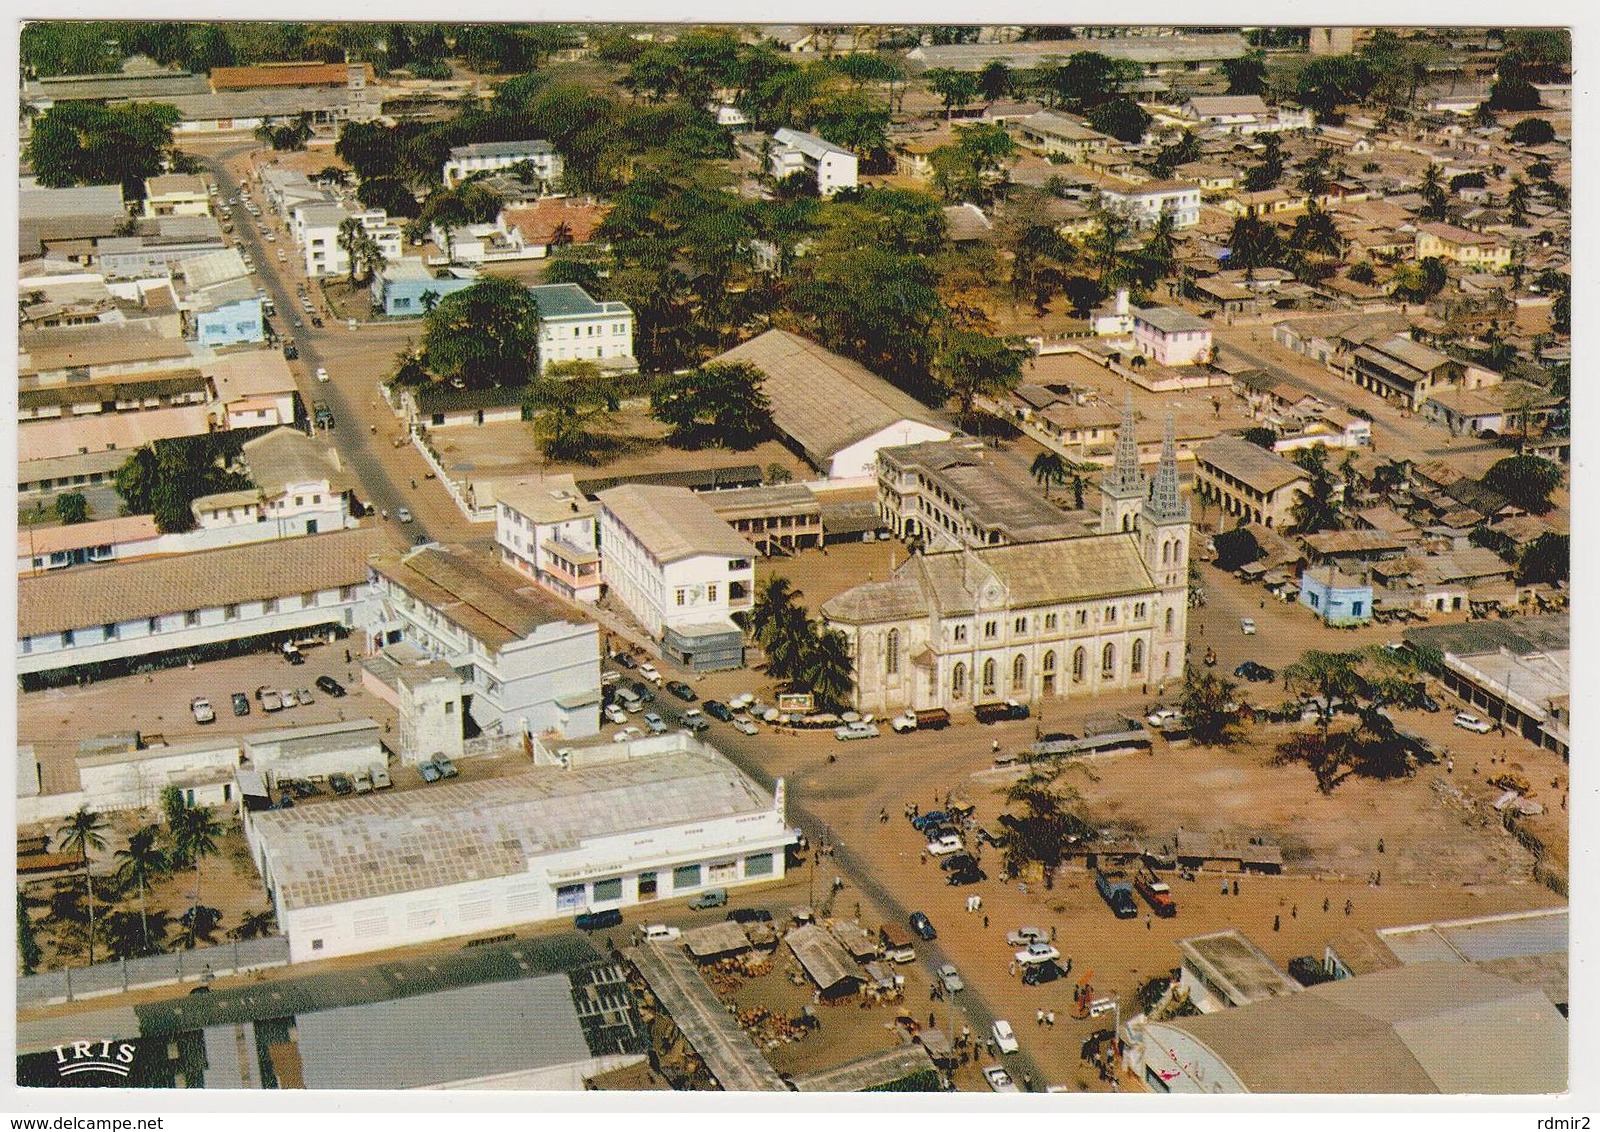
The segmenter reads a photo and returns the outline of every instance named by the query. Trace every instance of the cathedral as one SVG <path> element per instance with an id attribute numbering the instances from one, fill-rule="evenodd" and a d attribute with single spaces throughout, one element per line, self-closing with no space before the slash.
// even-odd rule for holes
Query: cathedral
<path id="1" fill-rule="evenodd" d="M 1180 681 L 1184 671 L 1191 527 L 1188 503 L 1181 497 L 1172 420 L 1168 420 L 1161 458 L 1153 479 L 1140 472 L 1131 397 L 1119 431 L 1114 468 L 1103 482 L 1099 531 L 1078 536 L 912 555 L 888 580 L 855 586 L 822 604 L 827 627 L 843 631 L 851 642 L 858 711 L 886 714 L 905 708 L 961 710 L 997 700 L 1035 701 L 1090 696 L 1104 690 L 1151 690 Z"/>

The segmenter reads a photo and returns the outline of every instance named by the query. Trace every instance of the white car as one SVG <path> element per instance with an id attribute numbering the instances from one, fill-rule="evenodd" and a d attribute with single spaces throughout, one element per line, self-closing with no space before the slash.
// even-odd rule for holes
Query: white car
<path id="1" fill-rule="evenodd" d="M 1484 734 L 1492 730 L 1492 725 L 1474 714 L 1465 712 L 1455 714 L 1453 721 L 1453 725 L 1475 733 Z"/>
<path id="2" fill-rule="evenodd" d="M 294 690 L 290 689 L 282 689 L 279 693 L 281 704 L 283 708 L 292 708 L 298 706 L 299 701 Z"/>
<path id="3" fill-rule="evenodd" d="M 613 734 L 613 743 L 627 743 L 643 737 L 643 732 L 636 726 L 628 726 Z"/>
<path id="4" fill-rule="evenodd" d="M 197 723 L 204 724 L 214 722 L 215 718 L 214 711 L 207 698 L 195 698 L 191 703 L 191 711 Z"/>
<path id="5" fill-rule="evenodd" d="M 759 733 L 759 726 L 747 717 L 741 717 L 735 719 L 732 725 L 734 729 L 746 735 L 754 735 Z"/>
<path id="6" fill-rule="evenodd" d="M 1049 962 L 1059 958 L 1060 954 L 1059 950 L 1051 944 L 1041 941 L 1035 941 L 1022 950 L 1015 953 L 1015 960 L 1022 965 L 1028 965 Z"/>
<path id="7" fill-rule="evenodd" d="M 874 738 L 880 736 L 880 729 L 874 724 L 861 721 L 844 724 L 836 728 L 834 732 L 836 739 L 840 741 Z"/>
<path id="8" fill-rule="evenodd" d="M 645 942 L 669 942 L 679 939 L 682 934 L 680 928 L 659 924 L 643 927 L 643 938 Z"/>
<path id="9" fill-rule="evenodd" d="M 1014 947 L 1023 947 L 1046 938 L 1048 933 L 1039 928 L 1030 926 L 1025 926 L 1007 934 L 1006 943 Z"/>
<path id="10" fill-rule="evenodd" d="M 328 372 L 325 367 L 319 367 L 316 371 L 316 380 L 324 384 L 330 380 Z"/>
<path id="11" fill-rule="evenodd" d="M 926 847 L 928 854 L 938 856 L 962 851 L 963 844 L 959 836 L 952 834 L 946 834 L 936 839 L 927 842 Z"/>
<path id="12" fill-rule="evenodd" d="M 649 682 L 660 685 L 663 679 L 660 673 L 652 664 L 647 662 L 640 665 L 638 670 L 641 677 Z"/>
<path id="13" fill-rule="evenodd" d="M 1255 635 L 1257 631 L 1254 619 L 1246 617 L 1241 619 L 1241 630 L 1244 635 Z"/>
<path id="14" fill-rule="evenodd" d="M 628 723 L 628 714 L 618 705 L 613 703 L 605 706 L 604 713 L 607 720 L 618 725 L 624 725 Z"/>
<path id="15" fill-rule="evenodd" d="M 1008 1054 L 1018 1052 L 1019 1045 L 1011 1026 L 1007 1020 L 998 1019 L 993 1024 L 991 1030 L 992 1038 L 1001 1053 Z"/>
<path id="16" fill-rule="evenodd" d="M 1181 718 L 1181 713 L 1175 709 L 1162 708 L 1148 716 L 1146 721 L 1152 728 L 1159 729 L 1177 721 Z"/>
<path id="17" fill-rule="evenodd" d="M 983 1068 L 983 1075 L 990 1088 L 997 1093 L 1020 1093 L 1020 1090 L 1003 1067 L 997 1066 L 992 1066 Z"/>

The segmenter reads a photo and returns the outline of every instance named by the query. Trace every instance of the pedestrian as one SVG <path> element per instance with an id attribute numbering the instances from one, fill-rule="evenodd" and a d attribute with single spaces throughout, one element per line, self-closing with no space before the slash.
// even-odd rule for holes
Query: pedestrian
<path id="1" fill-rule="evenodd" d="M 1042 1008 L 1036 1011 L 1036 1025 L 1040 1027 L 1044 1026 L 1045 1017 L 1045 1013 Z"/>
<path id="2" fill-rule="evenodd" d="M 998 739 L 992 740 L 992 753 L 998 754 L 1000 750 L 1000 743 Z"/>
<path id="3" fill-rule="evenodd" d="M 1072 968 L 1072 960 L 1070 956 L 1067 959 L 1065 969 L 1066 973 L 1070 975 Z"/>
<path id="4" fill-rule="evenodd" d="M 1147 914 L 1146 919 L 1147 931 L 1152 931 L 1153 929 L 1152 917 Z"/>
<path id="5" fill-rule="evenodd" d="M 1385 852 L 1385 847 L 1384 840 L 1380 837 L 1377 843 L 1377 852 L 1381 855 Z"/>
<path id="6" fill-rule="evenodd" d="M 984 915 L 983 920 L 983 926 L 986 931 L 989 927 L 989 917 L 986 915 Z"/>
<path id="7" fill-rule="evenodd" d="M 1008 964 L 1008 976 L 1015 977 L 1016 973 L 1016 963 L 1013 961 Z"/>
<path id="8" fill-rule="evenodd" d="M 1228 893 L 1228 884 L 1226 880 L 1223 880 L 1221 886 L 1221 895 L 1226 896 Z"/>
<path id="9" fill-rule="evenodd" d="M 1447 774 L 1453 774 L 1453 758 L 1447 758 L 1446 762 L 1447 770 Z"/>
<path id="10" fill-rule="evenodd" d="M 1330 907 L 1330 903 L 1329 899 L 1325 896 L 1322 906 L 1324 913 L 1328 912 Z"/>
<path id="11" fill-rule="evenodd" d="M 1053 1010 L 1046 1013 L 1046 1022 L 1047 1028 L 1053 1029 L 1055 1021 L 1055 1016 Z"/>
<path id="12" fill-rule="evenodd" d="M 1381 887 L 1381 870 L 1378 870 L 1375 874 L 1375 887 Z"/>
<path id="13" fill-rule="evenodd" d="M 1053 944 L 1057 939 L 1057 929 L 1055 925 L 1052 925 L 1050 929 L 1050 939 Z"/>
<path id="14" fill-rule="evenodd" d="M 1033 1085 L 1033 1080 L 1031 1074 L 1025 1073 L 1023 1078 L 1026 1091 L 1031 1092 Z"/>
<path id="15" fill-rule="evenodd" d="M 934 1011 L 930 1011 L 928 1024 L 931 1029 L 936 1025 L 936 1016 Z"/>
<path id="16" fill-rule="evenodd" d="M 1347 899 L 1345 906 L 1345 916 L 1350 916 L 1353 910 L 1353 900 Z"/>
<path id="17" fill-rule="evenodd" d="M 1297 905 L 1291 905 L 1291 919 L 1297 919 Z"/>
<path id="18" fill-rule="evenodd" d="M 1232 893 L 1235 897 L 1239 895 L 1239 884 L 1237 880 L 1234 880 L 1232 884 Z"/>
<path id="19" fill-rule="evenodd" d="M 1281 918 L 1278 914 L 1274 916 L 1273 931 L 1276 932 L 1280 931 L 1281 927 Z"/>

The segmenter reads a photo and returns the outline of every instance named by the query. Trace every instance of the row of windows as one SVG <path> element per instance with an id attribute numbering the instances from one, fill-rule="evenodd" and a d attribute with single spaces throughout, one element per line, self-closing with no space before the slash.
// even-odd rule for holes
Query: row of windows
<path id="1" fill-rule="evenodd" d="M 997 680 L 998 666 L 994 657 L 984 660 L 979 670 L 978 695 L 989 696 L 1000 694 Z M 1025 655 L 1017 654 L 1010 665 L 1010 693 L 1024 693 L 1028 692 L 1028 661 Z M 1117 673 L 1117 646 L 1107 642 L 1100 651 L 1100 679 L 1114 679 Z M 1144 675 L 1146 667 L 1146 649 L 1144 640 L 1135 639 L 1129 650 L 1129 673 L 1133 676 Z M 966 662 L 958 662 L 951 671 L 951 694 L 953 698 L 963 698 L 967 691 L 969 670 Z M 1088 651 L 1082 646 L 1073 651 L 1071 658 L 1071 681 L 1079 685 L 1087 679 Z M 1041 661 L 1041 674 L 1047 684 L 1047 691 L 1052 689 L 1057 672 L 1057 653 L 1052 649 L 1045 653 Z"/>
<path id="2" fill-rule="evenodd" d="M 1109 625 L 1118 624 L 1119 606 L 1112 604 L 1104 607 L 1101 623 Z M 983 627 L 983 639 L 994 640 L 999 638 L 999 620 L 987 620 Z M 1042 629 L 1047 632 L 1059 629 L 1059 613 L 1042 614 Z M 1030 619 L 1026 616 L 1017 616 L 1013 622 L 1013 633 L 1019 635 L 1029 633 Z M 1131 621 L 1141 621 L 1148 615 L 1148 603 L 1141 601 L 1133 604 Z M 968 640 L 968 625 L 955 625 L 953 629 L 953 640 L 959 644 Z M 1089 610 L 1075 610 L 1074 622 L 1077 627 L 1087 627 Z M 1167 610 L 1167 631 L 1171 632 L 1173 628 L 1173 610 Z M 891 636 L 897 635 L 899 630 L 891 630 Z"/>
<path id="3" fill-rule="evenodd" d="M 146 624 L 146 635 L 155 635 L 167 630 L 169 618 L 182 616 L 182 628 L 198 628 L 202 623 L 201 610 L 189 610 L 182 613 L 148 618 Z M 112 622 L 99 627 L 99 642 L 121 639 L 122 623 Z M 224 624 L 241 619 L 240 604 L 232 603 L 222 607 Z M 60 647 L 75 647 L 80 630 L 66 629 L 59 634 Z M 318 605 L 317 592 L 306 592 L 300 596 L 298 609 L 314 608 Z M 280 599 L 273 598 L 262 601 L 262 615 L 271 615 L 280 612 Z M 339 590 L 339 599 L 342 603 L 355 600 L 356 586 L 344 586 Z M 25 636 L 20 638 L 21 653 L 28 654 L 33 651 L 34 637 Z"/>

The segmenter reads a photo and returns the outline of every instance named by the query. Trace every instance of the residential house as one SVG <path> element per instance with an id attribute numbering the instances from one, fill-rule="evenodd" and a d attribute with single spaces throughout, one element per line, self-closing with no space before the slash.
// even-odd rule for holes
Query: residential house
<path id="1" fill-rule="evenodd" d="M 558 184 L 563 174 L 564 164 L 561 156 L 547 140 L 535 140 L 477 143 L 451 148 L 442 169 L 442 181 L 448 190 L 474 174 L 507 169 L 526 162 L 537 178 L 552 188 Z"/>
<path id="2" fill-rule="evenodd" d="M 796 173 L 805 173 L 814 183 L 820 196 L 829 197 L 842 189 L 857 187 L 858 159 L 855 154 L 812 134 L 784 127 L 775 131 L 768 157 L 768 173 L 779 180 Z"/>
<path id="3" fill-rule="evenodd" d="M 1204 130 L 1211 133 L 1229 133 L 1247 136 L 1261 133 L 1310 128 L 1313 123 L 1310 111 L 1297 107 L 1285 105 L 1270 108 L 1259 95 L 1209 95 L 1192 97 L 1180 110 L 1184 118 L 1197 123 Z"/>
<path id="4" fill-rule="evenodd" d="M 1416 226 L 1415 253 L 1417 260 L 1437 257 L 1462 266 L 1500 271 L 1509 267 L 1512 256 L 1511 247 L 1505 239 L 1497 234 L 1476 232 L 1446 223 L 1424 223 Z"/>
<path id="5" fill-rule="evenodd" d="M 428 544 L 398 554 L 392 551 L 373 555 L 369 568 L 372 595 L 363 621 L 371 649 L 403 641 L 450 665 L 462 679 L 463 710 L 483 732 L 511 737 L 555 733 L 571 740 L 598 732 L 600 699 L 600 640 L 595 621 L 561 603 L 543 589 L 490 559 L 463 547 Z"/>
<path id="6" fill-rule="evenodd" d="M 503 562 L 566 598 L 591 604 L 600 598 L 602 586 L 602 567 L 599 545 L 597 507 L 580 492 L 570 474 L 530 480 L 500 481 L 494 484 L 496 507 L 496 540 Z"/>
<path id="7" fill-rule="evenodd" d="M 1234 189 L 1239 184 L 1239 172 L 1235 166 L 1209 161 L 1199 160 L 1174 167 L 1172 174 L 1174 180 L 1198 185 L 1205 194 L 1216 194 Z"/>
<path id="8" fill-rule="evenodd" d="M 1133 335 L 1138 352 L 1162 365 L 1177 366 L 1204 364 L 1211 359 L 1213 352 L 1211 323 L 1180 309 L 1163 307 L 1137 309 L 1133 313 Z"/>
<path id="9" fill-rule="evenodd" d="M 1423 403 L 1422 414 L 1425 419 L 1444 425 L 1455 436 L 1541 435 L 1550 424 L 1564 415 L 1564 400 L 1536 386 L 1520 381 L 1508 381 L 1500 384 L 1478 389 L 1452 388 L 1431 394 Z"/>
<path id="10" fill-rule="evenodd" d="M 278 537 L 342 529 L 350 524 L 352 478 L 336 449 L 291 427 L 280 427 L 242 445 L 240 459 L 255 487 L 196 498 L 190 505 L 198 526 L 205 530 L 249 524 L 273 524 Z"/>
<path id="11" fill-rule="evenodd" d="M 516 232 L 523 246 L 533 258 L 542 258 L 559 247 L 585 245 L 594 241 L 596 230 L 609 212 L 611 207 L 583 198 L 558 197 L 541 200 L 521 207 L 506 207 L 499 218 L 507 232 Z"/>
<path id="12" fill-rule="evenodd" d="M 1055 111 L 1042 110 L 1014 122 L 1012 127 L 1021 143 L 1042 151 L 1046 155 L 1064 157 L 1068 162 L 1079 163 L 1090 153 L 1102 153 L 1112 148 L 1121 149 L 1123 143 L 1089 127 L 1080 120 Z"/>
<path id="13" fill-rule="evenodd" d="M 629 484 L 599 492 L 600 541 L 604 557 L 603 575 L 610 594 L 627 607 L 646 632 L 660 640 L 665 652 L 693 671 L 739 668 L 743 662 L 743 632 L 730 616 L 752 607 L 756 548 L 722 519 L 704 497 L 685 488 Z"/>
<path id="14" fill-rule="evenodd" d="M 1189 228 L 1198 224 L 1202 190 L 1196 184 L 1179 181 L 1149 181 L 1142 184 L 1123 187 L 1102 186 L 1100 193 L 1102 206 L 1123 214 L 1137 229 L 1153 228 L 1163 216 L 1169 216 L 1175 229 Z"/>
<path id="15" fill-rule="evenodd" d="M 240 278 L 213 285 L 189 296 L 187 304 L 195 340 L 203 348 L 265 342 L 266 327 L 262 301 L 247 278 Z"/>
<path id="16" fill-rule="evenodd" d="M 1239 437 L 1222 435 L 1196 448 L 1195 494 L 1207 503 L 1217 505 L 1224 515 L 1241 518 L 1275 529 L 1294 525 L 1293 506 L 1301 495 L 1309 494 L 1311 484 L 1308 474 L 1294 462 Z"/>
<path id="17" fill-rule="evenodd" d="M 632 310 L 622 302 L 594 300 L 580 285 L 568 283 L 535 286 L 528 288 L 538 306 L 541 330 L 539 357 L 542 372 L 553 363 L 570 360 L 590 360 L 609 372 L 630 372 L 638 368 L 634 350 L 635 318 Z"/>
<path id="18" fill-rule="evenodd" d="M 524 394 L 516 387 L 493 387 L 473 389 L 435 382 L 416 387 L 403 388 L 399 394 L 401 410 L 409 428 L 432 430 L 520 421 L 523 414 Z"/>
<path id="19" fill-rule="evenodd" d="M 146 180 L 145 185 L 146 194 L 142 206 L 142 213 L 147 218 L 176 215 L 191 216 L 212 216 L 211 199 L 206 180 L 202 176 L 183 174 L 163 174 Z"/>
<path id="20" fill-rule="evenodd" d="M 391 317 L 420 317 L 428 312 L 432 302 L 472 286 L 480 279 L 478 273 L 470 268 L 447 266 L 435 268 L 426 264 L 421 257 L 403 257 L 387 263 L 374 273 L 370 288 L 373 307 Z"/>
<path id="21" fill-rule="evenodd" d="M 1408 410 L 1418 410 L 1436 390 L 1461 385 L 1467 366 L 1442 353 L 1402 336 L 1396 335 L 1388 338 L 1376 337 L 1356 346 L 1349 355 L 1350 377 L 1357 385 L 1378 394 Z"/>

